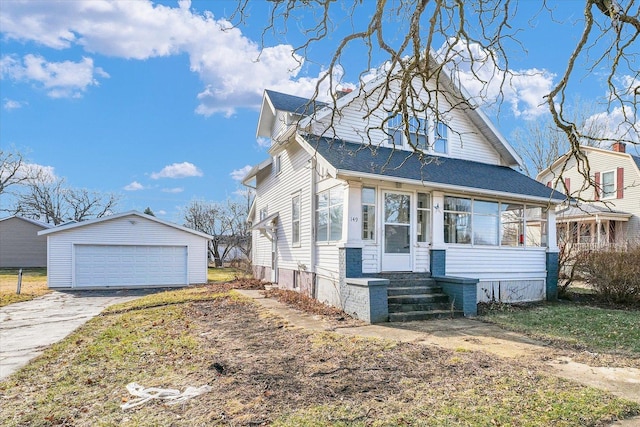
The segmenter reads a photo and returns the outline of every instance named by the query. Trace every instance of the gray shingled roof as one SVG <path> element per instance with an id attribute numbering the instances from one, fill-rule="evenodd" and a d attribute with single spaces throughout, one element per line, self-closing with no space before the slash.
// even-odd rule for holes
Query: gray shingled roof
<path id="1" fill-rule="evenodd" d="M 640 169 L 640 157 L 632 155 L 631 156 L 632 158 L 636 164 L 639 169 Z"/>
<path id="2" fill-rule="evenodd" d="M 305 98 L 286 94 L 270 90 L 266 90 L 266 92 L 273 105 L 276 110 L 286 111 L 302 115 L 308 115 L 321 108 L 322 108 L 328 104 L 316 101 Z"/>
<path id="3" fill-rule="evenodd" d="M 508 167 L 440 156 L 421 155 L 411 152 L 382 147 L 374 147 L 309 135 L 306 139 L 313 148 L 336 169 L 343 171 L 381 175 L 388 178 L 400 178 L 428 183 L 470 188 L 517 195 L 551 199 L 557 201 L 566 200 L 564 195 L 523 174 Z"/>

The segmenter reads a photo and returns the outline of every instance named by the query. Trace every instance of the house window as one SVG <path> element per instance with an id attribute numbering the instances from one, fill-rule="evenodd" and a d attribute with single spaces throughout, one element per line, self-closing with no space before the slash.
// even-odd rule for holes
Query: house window
<path id="1" fill-rule="evenodd" d="M 612 198 L 616 198 L 615 171 L 608 171 L 610 172 L 605 172 L 601 174 L 601 179 L 602 197 L 603 199 Z"/>
<path id="2" fill-rule="evenodd" d="M 411 116 L 409 118 L 408 128 L 410 140 L 407 142 L 404 134 L 405 128 L 402 114 L 396 114 L 389 117 L 388 122 L 389 144 L 401 148 L 405 146 L 435 153 L 444 154 L 448 153 L 448 141 L 449 127 L 441 121 Z M 429 143 L 433 140 L 433 144 Z"/>
<path id="3" fill-rule="evenodd" d="M 446 243 L 471 243 L 471 199 L 459 198 L 457 197 L 445 196 L 444 205 L 444 238 Z"/>
<path id="4" fill-rule="evenodd" d="M 364 187 L 362 190 L 362 240 L 375 240 L 375 204 L 376 198 L 375 189 L 373 188 Z"/>
<path id="5" fill-rule="evenodd" d="M 509 204 L 503 203 L 501 206 L 501 245 L 515 247 L 524 245 L 524 206 L 519 204 Z"/>
<path id="6" fill-rule="evenodd" d="M 448 137 L 449 129 L 447 125 L 439 121 L 435 121 L 434 126 L 434 137 L 433 152 L 439 153 L 446 154 L 448 150 Z"/>
<path id="7" fill-rule="evenodd" d="M 297 195 L 292 198 L 292 244 L 296 245 L 300 245 L 300 195 Z"/>
<path id="8" fill-rule="evenodd" d="M 525 211 L 526 231 L 526 242 L 527 246 L 547 247 L 547 231 L 546 210 L 541 207 L 528 207 Z"/>
<path id="9" fill-rule="evenodd" d="M 259 220 L 261 221 L 265 219 L 268 215 L 268 210 L 266 205 L 265 207 L 261 208 L 259 212 Z"/>
<path id="10" fill-rule="evenodd" d="M 282 155 L 280 154 L 275 157 L 275 173 L 276 175 L 280 173 L 281 172 L 282 162 Z"/>
<path id="11" fill-rule="evenodd" d="M 316 197 L 316 241 L 333 241 L 342 239 L 343 197 L 343 191 L 341 185 L 319 193 Z"/>
<path id="12" fill-rule="evenodd" d="M 496 246 L 500 245 L 514 247 L 522 246 L 535 247 L 546 247 L 548 238 L 546 214 L 546 209 L 542 207 L 475 199 L 468 199 L 449 196 L 445 196 L 444 209 L 444 230 L 446 243 L 455 243 Z"/>
<path id="13" fill-rule="evenodd" d="M 418 193 L 417 214 L 417 242 L 431 242 L 431 201 L 430 194 L 422 193 Z"/>
<path id="14" fill-rule="evenodd" d="M 428 146 L 427 122 L 426 118 L 419 118 L 414 116 L 410 116 L 408 125 L 410 138 L 410 143 L 404 144 L 405 138 L 404 136 L 405 128 L 402 114 L 397 114 L 389 118 L 388 125 L 390 138 L 389 143 L 397 147 L 401 148 L 406 145 L 423 150 L 427 150 Z"/>
<path id="15" fill-rule="evenodd" d="M 497 202 L 474 200 L 473 203 L 473 222 L 472 226 L 473 232 L 473 243 L 479 245 L 487 245 L 498 246 L 499 227 L 499 203 Z"/>

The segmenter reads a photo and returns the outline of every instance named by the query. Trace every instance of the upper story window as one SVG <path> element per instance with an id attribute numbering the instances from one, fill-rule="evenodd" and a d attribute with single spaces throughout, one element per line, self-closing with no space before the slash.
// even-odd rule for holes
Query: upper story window
<path id="1" fill-rule="evenodd" d="M 434 121 L 434 136 L 433 151 L 437 153 L 446 154 L 448 151 L 448 136 L 449 130 L 448 126 L 444 123 L 439 121 Z"/>
<path id="2" fill-rule="evenodd" d="M 405 133 L 405 125 L 402 114 L 397 114 L 389 117 L 387 124 L 390 144 L 398 148 L 417 149 L 438 154 L 446 154 L 448 151 L 448 142 L 449 128 L 445 123 L 425 117 L 410 116 L 408 126 L 409 138 L 408 142 Z"/>
<path id="3" fill-rule="evenodd" d="M 276 175 L 280 173 L 282 169 L 282 156 L 280 153 L 279 155 L 275 156 L 274 162 L 275 166 L 274 170 Z"/>
<path id="4" fill-rule="evenodd" d="M 268 217 L 268 209 L 266 205 L 265 207 L 261 208 L 259 212 L 259 220 L 261 221 Z"/>
<path id="5" fill-rule="evenodd" d="M 610 172 L 605 172 L 601 174 L 601 180 L 602 198 L 604 199 L 611 198 L 615 198 L 616 196 L 615 171 L 608 171 Z"/>

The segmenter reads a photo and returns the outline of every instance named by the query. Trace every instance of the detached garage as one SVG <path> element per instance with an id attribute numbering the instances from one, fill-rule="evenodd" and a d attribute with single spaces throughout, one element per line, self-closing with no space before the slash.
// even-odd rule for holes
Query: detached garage
<path id="1" fill-rule="evenodd" d="M 37 234 L 47 236 L 47 250 L 48 284 L 50 288 L 79 289 L 175 286 L 203 283 L 207 282 L 207 245 L 212 236 L 134 211 L 62 226 L 42 231 Z"/>

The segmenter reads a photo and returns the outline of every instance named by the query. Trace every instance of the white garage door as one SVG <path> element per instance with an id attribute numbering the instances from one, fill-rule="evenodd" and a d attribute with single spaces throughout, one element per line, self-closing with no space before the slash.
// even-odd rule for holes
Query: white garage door
<path id="1" fill-rule="evenodd" d="M 167 285 L 187 285 L 187 246 L 131 246 L 109 245 L 75 245 L 75 287 L 108 286 L 144 286 Z"/>

